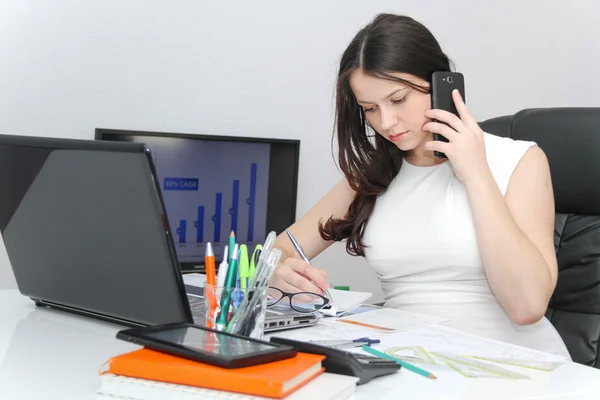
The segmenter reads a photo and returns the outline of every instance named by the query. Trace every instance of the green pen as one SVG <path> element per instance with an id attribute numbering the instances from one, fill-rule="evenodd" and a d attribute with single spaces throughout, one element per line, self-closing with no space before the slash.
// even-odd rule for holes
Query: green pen
<path id="1" fill-rule="evenodd" d="M 250 269 L 248 257 L 248 250 L 246 245 L 242 244 L 240 247 L 239 271 L 240 283 L 240 288 L 245 290 L 247 288 L 250 275 Z"/>
<path id="2" fill-rule="evenodd" d="M 226 329 L 228 321 L 228 316 L 231 303 L 231 297 L 232 291 L 235 287 L 235 284 L 238 266 L 238 245 L 235 244 L 230 260 L 225 282 L 225 287 L 224 287 L 220 303 L 220 312 L 216 322 L 216 328 L 221 331 Z"/>
<path id="3" fill-rule="evenodd" d="M 259 255 L 262 250 L 262 246 L 261 244 L 257 244 L 253 252 L 252 257 L 250 261 L 249 278 L 249 280 L 251 280 L 255 274 L 256 270 L 256 263 L 257 265 Z"/>

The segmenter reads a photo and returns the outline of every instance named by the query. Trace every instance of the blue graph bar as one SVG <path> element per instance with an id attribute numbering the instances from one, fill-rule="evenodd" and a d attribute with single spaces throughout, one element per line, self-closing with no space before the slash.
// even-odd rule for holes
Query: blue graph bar
<path id="1" fill-rule="evenodd" d="M 179 237 L 179 243 L 186 243 L 186 228 L 187 224 L 186 220 L 180 220 L 180 224 L 178 229 L 176 231 Z"/>
<path id="2" fill-rule="evenodd" d="M 231 217 L 231 229 L 235 234 L 237 231 L 238 215 L 239 193 L 239 188 L 240 180 L 234 180 L 233 183 L 232 208 L 229 210 Z"/>
<path id="3" fill-rule="evenodd" d="M 222 193 L 216 193 L 215 212 L 211 220 L 214 222 L 214 237 L 213 239 L 215 243 L 220 242 L 221 230 L 221 224 L 222 202 Z"/>
<path id="4" fill-rule="evenodd" d="M 195 227 L 197 230 L 196 240 L 198 243 L 202 243 L 203 241 L 204 225 L 204 206 L 199 206 L 198 209 L 198 215 L 197 220 L 195 223 Z"/>
<path id="5" fill-rule="evenodd" d="M 253 240 L 254 229 L 255 207 L 256 190 L 257 178 L 257 164 L 252 162 L 251 166 L 250 187 L 250 194 L 247 202 L 249 207 L 248 226 L 248 233 L 247 238 L 248 242 L 252 242 Z"/>

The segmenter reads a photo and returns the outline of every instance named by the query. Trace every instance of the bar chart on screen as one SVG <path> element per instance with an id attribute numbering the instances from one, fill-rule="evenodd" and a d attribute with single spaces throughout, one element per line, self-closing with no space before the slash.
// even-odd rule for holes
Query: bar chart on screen
<path id="1" fill-rule="evenodd" d="M 246 241 L 253 242 L 255 235 L 255 215 L 257 175 L 258 163 L 250 163 L 250 171 L 249 192 L 244 202 L 240 205 L 240 180 L 235 178 L 232 182 L 231 193 L 224 193 L 229 195 L 224 199 L 223 192 L 215 192 L 214 209 L 210 218 L 212 229 L 212 233 L 206 241 L 211 241 L 217 243 L 222 241 L 224 232 L 227 236 L 231 230 L 239 237 L 245 232 L 240 232 L 239 228 L 240 206 L 247 208 Z M 197 205 L 197 215 L 193 224 L 193 228 L 195 231 L 195 243 L 201 243 L 205 242 L 205 238 L 204 233 L 206 228 L 205 223 L 206 209 L 206 205 Z M 166 190 L 197 190 L 187 188 L 192 187 L 196 187 L 198 183 L 198 179 L 192 178 L 187 181 L 181 182 L 174 182 L 172 178 L 165 178 L 165 185 L 171 187 Z M 188 232 L 188 219 L 180 219 L 176 232 L 178 236 L 178 243 L 186 243 L 189 241 Z M 224 214 L 224 201 L 226 202 L 229 197 L 231 206 Z M 173 187 L 183 186 L 183 188 L 173 189 Z M 227 225 L 227 218 L 231 220 Z"/>
<path id="2" fill-rule="evenodd" d="M 171 229 L 180 260 L 196 259 L 204 254 L 206 242 L 211 242 L 217 258 L 221 258 L 223 250 L 228 241 L 231 230 L 235 233 L 237 242 L 253 245 L 263 242 L 266 236 L 266 222 L 270 151 L 270 145 L 261 143 L 203 142 L 190 140 L 185 142 L 185 148 L 172 146 L 160 146 L 158 137 L 152 151 Z"/>

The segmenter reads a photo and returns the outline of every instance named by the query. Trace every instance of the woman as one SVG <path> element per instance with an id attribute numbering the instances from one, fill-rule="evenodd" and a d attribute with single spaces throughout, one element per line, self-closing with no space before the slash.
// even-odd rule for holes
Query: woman
<path id="1" fill-rule="evenodd" d="M 428 83 L 433 71 L 450 71 L 450 62 L 431 33 L 421 24 L 408 17 L 382 14 L 359 32 L 342 55 L 336 91 L 336 124 L 339 148 L 339 164 L 345 177 L 305 215 L 289 228 L 312 259 L 334 242 L 344 240 L 349 254 L 365 257 L 380 279 L 387 306 L 448 318 L 447 325 L 472 333 L 566 356 L 568 352 L 558 334 L 543 315 L 556 284 L 557 266 L 553 241 L 554 223 L 554 202 L 548 163 L 543 151 L 533 143 L 497 137 L 483 132 L 469 112 L 457 90 L 452 95 L 461 118 L 441 110 L 432 110 Z M 287 237 L 279 236 L 275 245 L 283 250 L 283 260 L 274 273 L 271 284 L 287 292 L 319 292 L 328 286 L 326 274 L 299 259 Z M 432 133 L 438 133 L 449 139 L 448 143 L 432 140 Z M 435 158 L 433 151 L 445 152 L 447 159 Z"/>

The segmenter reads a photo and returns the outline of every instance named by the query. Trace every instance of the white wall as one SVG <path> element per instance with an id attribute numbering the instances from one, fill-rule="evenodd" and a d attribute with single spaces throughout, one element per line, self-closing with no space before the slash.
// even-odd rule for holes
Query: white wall
<path id="1" fill-rule="evenodd" d="M 336 62 L 352 36 L 378 12 L 394 12 L 408 14 L 428 25 L 467 80 L 467 99 L 472 112 L 479 120 L 516 111 L 525 107 L 558 106 L 600 106 L 600 80 L 596 77 L 600 67 L 600 6 L 594 0 L 562 1 L 519 1 L 489 2 L 459 0 L 447 1 L 263 1 L 98 0 L 0 0 L 0 132 L 30 135 L 91 138 L 95 127 L 290 138 L 302 139 L 298 215 L 304 214 L 340 177 L 331 157 L 330 140 L 333 125 L 332 106 Z M 350 284 L 354 289 L 375 291 L 379 300 L 378 282 L 364 261 L 345 255 L 342 245 L 332 247 L 315 261 L 317 265 L 328 270 L 333 284 Z M 3 247 L 0 251 L 0 288 L 15 285 Z"/>

